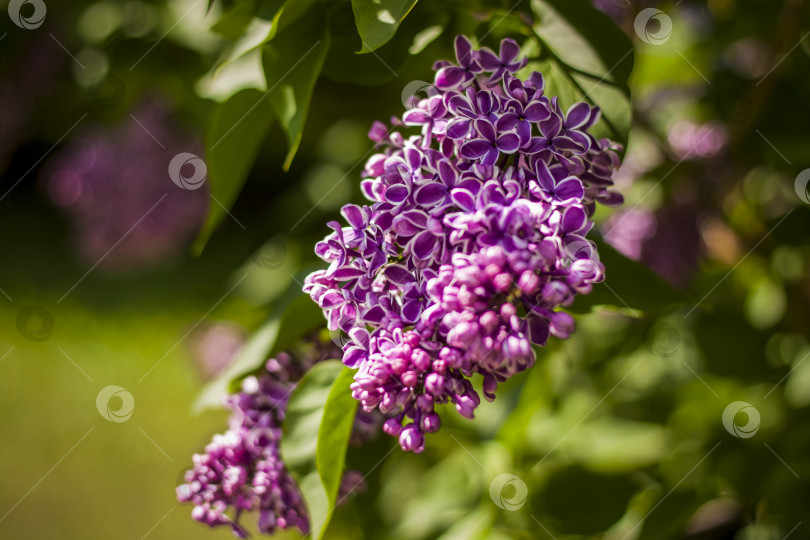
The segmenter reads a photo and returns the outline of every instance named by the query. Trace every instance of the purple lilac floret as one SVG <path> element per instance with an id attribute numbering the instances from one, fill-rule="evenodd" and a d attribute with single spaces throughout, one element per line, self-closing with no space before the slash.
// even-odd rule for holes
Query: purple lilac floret
<path id="1" fill-rule="evenodd" d="M 193 503 L 192 518 L 210 526 L 229 526 L 236 537 L 247 538 L 249 533 L 238 523 L 243 512 L 258 512 L 258 531 L 269 535 L 278 529 L 298 528 L 304 535 L 310 530 L 305 504 L 297 485 L 285 466 L 280 454 L 280 444 L 287 401 L 297 381 L 317 362 L 340 354 L 339 349 L 330 342 L 328 347 L 314 339 L 308 341 L 295 353 L 283 352 L 267 361 L 261 374 L 243 379 L 241 391 L 228 397 L 225 404 L 231 411 L 228 430 L 223 434 L 215 435 L 202 454 L 193 455 L 193 468 L 186 472 L 183 484 L 177 488 L 178 501 Z M 353 435 L 353 442 L 371 439 L 380 421 L 374 416 L 359 410 Z M 341 485 L 341 500 L 353 491 L 362 491 L 365 485 L 361 474 L 356 471 L 348 471 Z"/>
<path id="2" fill-rule="evenodd" d="M 367 412 L 377 409 L 389 417 L 382 429 L 397 438 L 403 450 L 422 452 L 426 435 L 441 428 L 436 405 L 451 402 L 464 417 L 471 418 L 481 400 L 470 379 L 474 373 L 482 374 L 484 398 L 492 401 L 498 383 L 531 366 L 535 360 L 533 345 L 545 345 L 550 334 L 565 339 L 575 329 L 572 317 L 559 309 L 603 279 L 604 270 L 592 242 L 586 239 L 596 202 L 619 206 L 622 196 L 608 189 L 619 161 L 617 144 L 588 133 L 599 118 L 599 109 L 577 102 L 564 113 L 558 98 L 545 96 L 543 75 L 535 72 L 522 81 L 513 74 L 526 66 L 526 59 L 518 60 L 519 47 L 512 39 L 503 40 L 498 54 L 486 48 L 475 50 L 466 36 L 456 37 L 457 64 L 436 62 L 435 90 L 403 115 L 402 124 L 421 128 L 418 134 L 404 134 L 375 122 L 369 135 L 381 150 L 367 161 L 361 188 L 370 205 L 345 205 L 341 212 L 347 224 L 328 223 L 333 232 L 316 246 L 316 252 L 330 267 L 308 275 L 304 289 L 324 310 L 330 330 L 343 330 L 349 337 L 343 352 L 343 363 L 357 370 L 351 390 Z"/>

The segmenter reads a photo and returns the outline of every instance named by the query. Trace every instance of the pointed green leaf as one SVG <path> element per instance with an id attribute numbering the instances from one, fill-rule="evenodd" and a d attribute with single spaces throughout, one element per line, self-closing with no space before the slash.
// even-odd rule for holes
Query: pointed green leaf
<path id="1" fill-rule="evenodd" d="M 354 370 L 344 367 L 332 386 L 327 401 L 318 435 L 318 443 L 316 457 L 316 464 L 330 503 L 334 507 L 337 501 L 338 491 L 343 475 L 346 451 L 350 438 L 358 403 L 352 396 L 350 386 L 353 381 Z"/>
<path id="2" fill-rule="evenodd" d="M 593 130 L 596 136 L 608 136 L 619 143 L 626 144 L 631 120 L 631 106 L 628 79 L 632 70 L 634 57 L 632 44 L 623 32 L 605 15 L 594 8 L 588 0 L 532 0 L 532 6 L 538 19 L 534 26 L 534 31 L 552 57 L 543 63 L 542 71 L 548 83 L 547 95 L 560 95 L 561 106 L 565 109 L 577 101 L 585 101 L 600 107 L 603 119 Z"/>
<path id="3" fill-rule="evenodd" d="M 534 27 L 536 34 L 558 59 L 571 69 L 587 74 L 594 78 L 627 90 L 627 82 L 633 66 L 633 46 L 629 39 L 612 21 L 608 16 L 594 8 L 589 0 L 532 0 L 532 7 L 538 19 Z"/>
<path id="4" fill-rule="evenodd" d="M 346 450 L 350 437 L 357 403 L 351 396 L 349 388 L 353 373 L 338 360 L 328 360 L 318 364 L 303 377 L 290 396 L 287 406 L 281 444 L 281 454 L 288 468 L 297 479 L 308 508 L 312 540 L 319 540 L 326 530 L 337 501 L 338 490 L 343 474 Z"/>
<path id="5" fill-rule="evenodd" d="M 257 9 L 255 0 L 240 0 L 233 6 L 223 13 L 223 14 L 211 28 L 212 31 L 229 40 L 234 41 L 240 38 L 249 25 Z"/>
<path id="6" fill-rule="evenodd" d="M 352 6 L 358 31 L 362 39 L 363 44 L 360 53 L 367 53 L 375 50 L 385 44 L 393 37 L 402 21 L 416 4 L 418 0 L 352 0 Z"/>
<path id="7" fill-rule="evenodd" d="M 217 105 L 210 116 L 205 135 L 207 178 L 213 200 L 206 220 L 193 246 L 193 252 L 200 253 L 216 227 L 226 214 L 226 209 L 233 205 L 247 178 L 266 135 L 272 123 L 272 111 L 257 89 L 245 89 L 235 94 L 225 102 Z"/>
<path id="8" fill-rule="evenodd" d="M 288 152 L 284 165 L 285 171 L 289 167 L 301 141 L 302 133 L 313 91 L 329 47 L 329 36 L 328 29 L 322 14 L 316 9 L 292 23 L 288 28 L 281 31 L 263 47 L 263 66 L 268 89 L 267 93 L 271 106 L 287 135 L 288 143 Z"/>

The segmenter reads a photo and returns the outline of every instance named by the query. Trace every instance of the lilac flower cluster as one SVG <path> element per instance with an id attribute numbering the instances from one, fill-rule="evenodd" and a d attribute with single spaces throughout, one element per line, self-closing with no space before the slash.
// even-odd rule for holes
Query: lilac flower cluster
<path id="1" fill-rule="evenodd" d="M 88 266 L 98 264 L 102 270 L 113 273 L 126 273 L 161 265 L 181 255 L 202 224 L 209 204 L 208 186 L 194 191 L 177 188 L 168 177 L 167 168 L 172 157 L 182 151 L 195 151 L 199 146 L 176 122 L 170 109 L 160 101 L 149 99 L 140 104 L 119 124 L 90 127 L 51 158 L 43 173 L 43 187 L 53 203 L 58 206 L 69 222 L 79 256 Z"/>
<path id="2" fill-rule="evenodd" d="M 596 201 L 615 206 L 623 201 L 619 194 L 608 190 L 619 161 L 616 144 L 588 133 L 599 118 L 599 109 L 578 102 L 564 112 L 557 98 L 544 96 L 544 77 L 535 71 L 524 81 L 513 75 L 527 65 L 513 39 L 503 40 L 498 53 L 486 48 L 475 50 L 468 39 L 460 35 L 455 42 L 458 63 L 437 62 L 433 89 L 394 125 L 421 128 L 419 134 L 405 135 L 376 122 L 369 135 L 381 150 L 366 162 L 362 191 L 371 204 L 343 206 L 347 227 L 330 221 L 331 234 L 316 246 L 316 252 L 330 267 L 308 275 L 304 289 L 325 311 L 330 329 L 348 333 L 342 362 L 357 370 L 352 392 L 367 411 L 378 409 L 388 416 L 383 430 L 399 439 L 402 449 L 419 452 L 425 447 L 424 434 L 440 429 L 436 404 L 453 403 L 460 414 L 471 419 L 480 399 L 470 380 L 475 372 L 483 376 L 483 396 L 492 400 L 498 383 L 534 364 L 533 344 L 544 345 L 551 334 L 565 339 L 574 329 L 573 318 L 559 309 L 603 279 L 603 269 L 594 246 L 587 238 Z"/>
<path id="3" fill-rule="evenodd" d="M 306 506 L 294 479 L 286 469 L 280 454 L 280 444 L 287 400 L 297 382 L 309 368 L 322 359 L 335 357 L 340 351 L 334 346 L 326 347 L 315 340 L 308 340 L 299 353 L 283 352 L 266 362 L 265 369 L 259 376 L 249 376 L 243 380 L 241 392 L 227 397 L 226 405 L 231 411 L 228 430 L 223 434 L 215 435 L 202 454 L 193 455 L 193 468 L 186 472 L 185 483 L 177 488 L 178 501 L 194 503 L 192 518 L 211 527 L 222 525 L 230 526 L 236 537 L 248 538 L 247 531 L 238 523 L 242 512 L 258 511 L 258 531 L 271 535 L 276 529 L 298 528 L 305 535 L 309 529 Z M 364 489 L 363 477 L 355 471 L 347 471 L 341 487 L 341 495 Z M 358 412 L 356 434 L 362 439 L 368 439 L 368 427 L 376 421 L 366 413 Z"/>

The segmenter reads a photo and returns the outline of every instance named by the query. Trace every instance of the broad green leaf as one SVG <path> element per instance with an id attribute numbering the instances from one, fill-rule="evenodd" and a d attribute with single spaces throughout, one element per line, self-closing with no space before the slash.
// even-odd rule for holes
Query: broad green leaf
<path id="1" fill-rule="evenodd" d="M 288 143 L 288 152 L 284 165 L 285 171 L 289 167 L 300 143 L 304 125 L 314 87 L 329 49 L 329 35 L 326 23 L 321 13 L 315 11 L 300 18 L 287 28 L 281 31 L 263 47 L 263 66 L 268 89 L 267 94 L 272 107 L 287 135 Z"/>
<path id="2" fill-rule="evenodd" d="M 232 41 L 239 39 L 242 34 L 248 27 L 257 9 L 255 0 L 240 0 L 232 7 L 223 13 L 223 14 L 211 28 L 212 31 Z"/>
<path id="3" fill-rule="evenodd" d="M 312 6 L 320 0 L 275 0 L 275 4 L 280 4 L 280 7 L 275 7 L 275 13 L 272 19 L 273 27 L 269 38 L 273 38 L 276 34 L 285 30 L 303 16 L 309 11 L 319 11 L 317 9 Z"/>
<path id="4" fill-rule="evenodd" d="M 205 135 L 207 178 L 213 200 L 206 220 L 193 246 L 193 251 L 200 253 L 215 228 L 226 214 L 226 209 L 232 206 L 245 182 L 272 122 L 272 111 L 258 90 L 246 89 L 235 94 L 225 102 L 216 106 L 209 119 Z"/>
<path id="5" fill-rule="evenodd" d="M 350 439 L 358 401 L 352 397 L 350 386 L 353 381 L 354 370 L 344 367 L 332 386 L 327 401 L 318 435 L 318 443 L 316 457 L 316 465 L 332 508 L 336 505 L 339 487 L 342 479 L 347 447 Z"/>
<path id="6" fill-rule="evenodd" d="M 362 49 L 358 52 L 367 53 L 375 50 L 390 40 L 394 35 L 403 19 L 407 16 L 418 0 L 352 0 L 352 6 L 358 31 L 362 39 Z"/>
<path id="7" fill-rule="evenodd" d="M 305 335 L 324 325 L 323 315 L 319 307 L 308 296 L 299 293 L 290 300 L 286 299 L 279 302 L 272 315 L 251 337 L 239 355 L 225 371 L 204 387 L 193 404 L 192 410 L 196 413 L 209 408 L 222 407 L 222 399 L 234 388 L 232 383 L 259 368 L 272 356 L 291 347 Z"/>
<path id="8" fill-rule="evenodd" d="M 601 262 L 605 265 L 606 282 L 594 285 L 592 293 L 579 296 L 570 309 L 575 312 L 587 312 L 594 305 L 609 305 L 644 312 L 658 311 L 689 303 L 689 297 L 671 285 L 657 274 L 641 263 L 628 258 L 606 243 L 597 241 L 598 251 Z"/>
<path id="9" fill-rule="evenodd" d="M 534 27 L 536 33 L 554 56 L 570 68 L 627 90 L 627 81 L 633 68 L 633 46 L 629 39 L 612 21 L 608 16 L 594 8 L 589 0 L 532 0 L 532 7 L 538 19 Z"/>
<path id="10" fill-rule="evenodd" d="M 349 387 L 353 372 L 337 360 L 328 360 L 318 364 L 303 377 L 290 396 L 287 406 L 281 444 L 281 454 L 287 466 L 298 481 L 308 509 L 312 539 L 319 540 L 326 530 L 334 508 L 345 462 L 345 455 L 350 436 L 357 404 L 350 394 Z"/>
<path id="11" fill-rule="evenodd" d="M 608 137 L 621 143 L 626 144 L 631 122 L 632 109 L 630 99 L 624 91 L 614 86 L 595 81 L 586 76 L 576 72 L 568 70 L 559 62 L 555 58 L 538 63 L 534 68 L 544 74 L 546 81 L 546 96 L 558 96 L 561 108 L 565 111 L 576 102 L 584 101 L 600 107 L 601 111 L 601 119 L 590 131 L 597 137 Z"/>
<path id="12" fill-rule="evenodd" d="M 414 58 L 411 50 L 418 34 L 428 27 L 446 26 L 449 17 L 446 12 L 429 12 L 426 8 L 412 13 L 399 28 L 394 38 L 371 54 L 356 54 L 362 47 L 363 42 L 357 30 L 351 4 L 347 2 L 334 7 L 329 19 L 331 37 L 329 53 L 323 67 L 322 76 L 337 81 L 356 84 L 377 86 L 393 80 L 406 69 L 406 64 Z"/>
<path id="13" fill-rule="evenodd" d="M 633 67 L 633 47 L 628 38 L 608 17 L 591 6 L 587 0 L 532 0 L 532 6 L 538 19 L 533 29 L 551 56 L 540 69 L 546 77 L 548 85 L 547 95 L 561 95 L 561 104 L 565 110 L 577 101 L 586 101 L 601 108 L 603 126 L 595 126 L 594 133 L 598 136 L 608 136 L 620 143 L 626 144 L 630 125 L 631 114 L 630 93 L 627 82 Z"/>

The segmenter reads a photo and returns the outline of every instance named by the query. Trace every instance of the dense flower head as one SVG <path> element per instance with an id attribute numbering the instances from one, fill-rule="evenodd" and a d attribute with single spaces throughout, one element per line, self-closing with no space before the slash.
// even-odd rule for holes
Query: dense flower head
<path id="1" fill-rule="evenodd" d="M 546 96 L 543 75 L 534 71 L 524 81 L 514 75 L 527 64 L 514 40 L 504 39 L 497 53 L 486 48 L 475 50 L 468 39 L 460 35 L 455 42 L 457 63 L 437 62 L 433 88 L 393 125 L 422 128 L 410 136 L 376 122 L 369 134 L 380 150 L 366 164 L 361 188 L 370 204 L 344 206 L 341 213 L 347 224 L 328 223 L 333 232 L 316 246 L 316 252 L 329 266 L 308 276 L 304 289 L 324 309 L 330 329 L 348 333 L 342 362 L 358 371 L 351 389 L 366 411 L 378 409 L 388 416 L 383 430 L 398 438 L 403 450 L 423 451 L 426 434 L 440 428 L 436 405 L 451 402 L 464 417 L 471 418 L 481 399 L 470 381 L 473 374 L 483 375 L 483 396 L 493 400 L 498 383 L 531 366 L 535 359 L 534 345 L 545 345 L 550 334 L 565 339 L 575 327 L 572 317 L 559 309 L 603 279 L 603 270 L 594 245 L 586 239 L 596 202 L 618 206 L 622 196 L 608 190 L 619 161 L 616 144 L 588 133 L 599 118 L 599 109 L 579 102 L 564 111 L 557 97 Z"/>
<path id="2" fill-rule="evenodd" d="M 248 534 L 238 521 L 243 512 L 258 512 L 258 530 L 269 535 L 277 529 L 297 528 L 306 535 L 309 525 L 305 503 L 294 479 L 287 470 L 280 454 L 280 444 L 287 401 L 297 381 L 318 361 L 336 356 L 340 351 L 330 342 L 328 347 L 316 340 L 307 340 L 296 353 L 283 352 L 268 360 L 263 371 L 258 375 L 243 379 L 241 391 L 228 397 L 225 404 L 231 411 L 228 430 L 223 434 L 215 435 L 202 454 L 193 455 L 193 467 L 185 473 L 185 483 L 177 488 L 178 501 L 193 503 L 192 518 L 211 527 L 222 525 L 229 526 L 237 537 L 246 538 Z M 378 429 L 379 417 L 359 410 L 352 440 L 368 440 Z M 365 489 L 362 475 L 355 471 L 348 471 L 341 485 L 341 501 L 349 492 Z"/>

